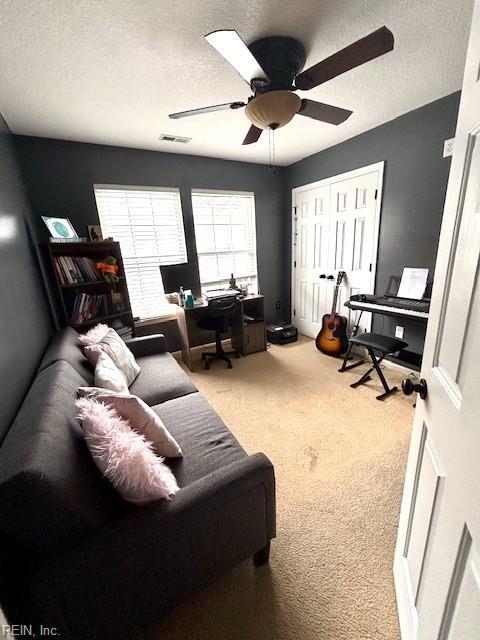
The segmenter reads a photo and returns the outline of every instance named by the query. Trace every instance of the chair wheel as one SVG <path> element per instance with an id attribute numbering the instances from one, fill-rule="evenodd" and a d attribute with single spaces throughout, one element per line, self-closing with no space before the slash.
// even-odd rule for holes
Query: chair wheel
<path id="1" fill-rule="evenodd" d="M 232 365 L 231 362 L 228 362 L 227 364 L 227 368 L 230 369 L 232 369 Z"/>
<path id="2" fill-rule="evenodd" d="M 205 370 L 209 370 L 210 369 L 210 365 L 209 365 L 208 361 L 205 361 Z"/>

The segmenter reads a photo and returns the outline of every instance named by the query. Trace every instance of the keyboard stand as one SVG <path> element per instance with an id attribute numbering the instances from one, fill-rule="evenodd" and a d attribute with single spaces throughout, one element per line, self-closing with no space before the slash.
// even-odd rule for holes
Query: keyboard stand
<path id="1" fill-rule="evenodd" d="M 351 332 L 349 339 L 349 345 L 348 349 L 344 355 L 342 365 L 338 372 L 344 372 L 355 368 L 365 363 L 365 359 L 361 359 L 349 365 L 346 364 L 351 357 L 351 352 L 354 345 L 350 341 L 353 337 L 357 335 L 360 327 L 360 321 L 364 310 L 360 310 L 360 312 L 358 316 L 355 324 Z"/>

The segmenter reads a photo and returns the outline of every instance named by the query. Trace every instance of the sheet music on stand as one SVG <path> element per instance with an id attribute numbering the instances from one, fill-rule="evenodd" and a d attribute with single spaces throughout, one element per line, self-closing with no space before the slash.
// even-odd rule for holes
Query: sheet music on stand
<path id="1" fill-rule="evenodd" d="M 404 267 L 401 280 L 397 295 L 400 298 L 406 298 L 420 300 L 423 298 L 426 288 L 429 270 L 425 268 L 416 268 Z"/>

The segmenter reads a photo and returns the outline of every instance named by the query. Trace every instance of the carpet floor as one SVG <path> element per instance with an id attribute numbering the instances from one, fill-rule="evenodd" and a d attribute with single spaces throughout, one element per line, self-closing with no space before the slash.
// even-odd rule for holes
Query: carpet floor
<path id="1" fill-rule="evenodd" d="M 337 373 L 339 361 L 320 354 L 310 339 L 302 337 L 291 345 L 269 347 L 267 351 L 233 361 L 232 371 L 217 361 L 206 372 L 198 361 L 195 373 L 188 372 L 194 382 L 231 429 L 248 453 L 263 451 L 274 463 L 277 486 L 277 537 L 272 543 L 269 565 L 256 570 L 251 561 L 246 561 L 207 589 L 177 606 L 147 637 L 151 640 L 399 640 L 399 634 L 392 573 L 393 556 L 413 410 L 411 401 L 398 392 L 381 403 L 375 399 L 381 384 L 375 379 L 354 391 L 348 385 L 359 377 L 364 367 L 342 374 Z M 401 380 L 402 373 L 389 368 L 387 378 L 398 385 Z"/>

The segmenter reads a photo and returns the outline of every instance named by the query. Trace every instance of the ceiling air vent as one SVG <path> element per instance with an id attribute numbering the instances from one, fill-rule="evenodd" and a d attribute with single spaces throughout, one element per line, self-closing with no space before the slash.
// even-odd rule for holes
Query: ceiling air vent
<path id="1" fill-rule="evenodd" d="M 187 137 L 171 135 L 172 134 L 162 134 L 159 136 L 159 140 L 162 141 L 180 143 L 186 144 L 190 142 L 191 138 Z"/>

